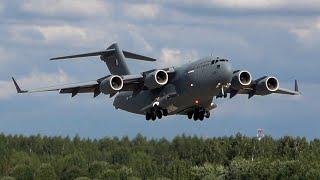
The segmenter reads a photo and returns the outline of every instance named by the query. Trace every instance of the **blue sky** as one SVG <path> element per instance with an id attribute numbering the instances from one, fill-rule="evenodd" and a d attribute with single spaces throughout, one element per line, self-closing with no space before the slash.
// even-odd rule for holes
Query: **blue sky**
<path id="1" fill-rule="evenodd" d="M 319 137 L 320 121 L 319 117 L 320 83 L 319 69 L 320 29 L 320 0 L 257 0 L 253 1 L 243 0 L 193 0 L 136 1 L 64 0 L 2 0 L 0 4 L 0 132 L 8 134 L 32 134 L 72 136 L 78 134 L 82 137 L 100 138 L 106 136 L 119 136 L 128 135 L 132 137 L 139 133 L 151 137 L 166 137 L 171 138 L 181 133 L 202 136 L 218 136 L 231 135 L 238 132 L 251 136 L 255 136 L 257 128 L 265 128 L 265 133 L 277 137 L 285 135 L 304 136 L 311 138 Z M 147 55 L 159 59 L 156 63 L 144 63 L 128 60 L 131 71 L 138 72 L 151 68 L 178 65 L 212 54 L 230 59 L 235 69 L 247 69 L 256 78 L 266 75 L 273 75 L 279 78 L 281 87 L 293 89 L 293 79 L 298 79 L 303 96 L 297 97 L 274 95 L 249 99 L 243 96 L 237 96 L 231 100 L 227 99 L 217 101 L 218 107 L 209 120 L 201 122 L 188 121 L 184 116 L 173 116 L 154 122 L 145 122 L 144 117 L 113 109 L 112 100 L 102 94 L 94 100 L 91 95 L 79 95 L 72 99 L 67 95 L 52 93 L 25 95 L 17 95 L 10 80 L 14 75 L 24 88 L 31 88 L 97 79 L 109 73 L 105 65 L 97 58 L 75 61 L 48 62 L 49 57 L 104 49 L 113 42 L 118 42 L 123 49 Z"/>

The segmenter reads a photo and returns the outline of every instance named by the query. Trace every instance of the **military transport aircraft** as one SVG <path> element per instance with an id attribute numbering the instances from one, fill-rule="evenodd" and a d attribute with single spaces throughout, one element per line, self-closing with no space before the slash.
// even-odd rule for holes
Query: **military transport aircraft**
<path id="1" fill-rule="evenodd" d="M 233 70 L 228 59 L 216 57 L 208 57 L 177 67 L 171 67 L 160 69 L 154 69 L 143 72 L 139 74 L 131 74 L 126 63 L 125 58 L 147 61 L 156 61 L 156 59 L 121 50 L 116 42 L 103 51 L 53 58 L 49 60 L 55 60 L 95 56 L 100 56 L 100 59 L 105 62 L 111 74 L 90 83 L 81 85 L 75 84 L 65 86 L 45 88 L 33 90 L 22 90 L 19 86 L 14 78 L 12 78 L 15 86 L 18 93 L 28 93 L 50 91 L 58 91 L 62 94 L 69 93 L 73 97 L 79 93 L 93 93 L 94 98 L 101 93 L 108 95 L 111 97 L 115 96 L 113 104 L 116 109 L 121 109 L 133 113 L 145 115 L 146 120 L 153 120 L 160 119 L 164 116 L 177 114 L 182 115 L 187 115 L 188 119 L 201 120 L 210 117 L 210 111 L 218 106 L 213 102 L 213 97 L 220 98 L 233 97 L 238 94 L 247 94 L 249 98 L 255 95 L 263 96 L 275 93 L 279 94 L 300 95 L 296 79 L 294 91 L 280 88 L 278 78 L 271 76 L 264 76 L 254 80 L 249 72 L 245 70 Z"/>

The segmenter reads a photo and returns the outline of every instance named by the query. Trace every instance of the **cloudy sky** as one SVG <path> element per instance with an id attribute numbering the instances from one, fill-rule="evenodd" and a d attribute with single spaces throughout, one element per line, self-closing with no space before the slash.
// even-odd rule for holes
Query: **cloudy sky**
<path id="1" fill-rule="evenodd" d="M 172 137 L 178 134 L 185 134 L 205 136 L 218 136 L 231 135 L 238 132 L 255 137 L 257 127 L 265 129 L 265 133 L 277 137 L 285 135 L 306 136 L 310 138 L 320 137 L 320 105 L 320 77 L 319 73 L 320 61 L 320 0 L 310 0 L 184 0 L 142 1 L 136 0 L 124 1 L 76 0 L 1 0 L 0 5 L 0 131 L 7 134 L 32 134 L 72 136 L 78 134 L 83 137 L 99 138 L 106 136 L 119 136 L 128 135 L 132 137 L 139 133 L 152 137 Z M 137 72 L 156 67 L 162 67 L 183 64 L 201 57 L 211 55 L 229 58 L 235 69 L 245 69 L 250 71 L 256 79 L 264 75 L 274 75 L 278 77 L 281 86 L 292 89 L 294 78 L 299 80 L 302 97 L 294 97 L 279 95 L 271 95 L 267 97 L 255 97 L 249 100 L 243 96 L 217 101 L 218 107 L 209 120 L 202 122 L 187 121 L 186 117 L 174 116 L 154 122 L 145 122 L 144 117 L 115 110 L 112 106 L 112 99 L 102 95 L 95 99 L 90 95 L 79 95 L 72 99 L 67 95 L 52 93 L 25 95 L 17 95 L 10 80 L 14 75 L 24 88 L 31 88 L 97 79 L 109 73 L 108 68 L 97 58 L 75 61 L 48 62 L 49 57 L 104 49 L 113 42 L 117 42 L 124 49 L 154 57 L 159 60 L 155 63 L 142 63 L 128 60 L 131 71 Z"/>

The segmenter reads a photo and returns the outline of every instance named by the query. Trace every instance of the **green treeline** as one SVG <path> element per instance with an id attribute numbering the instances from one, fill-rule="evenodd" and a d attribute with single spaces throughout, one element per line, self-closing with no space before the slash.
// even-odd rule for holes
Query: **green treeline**
<path id="1" fill-rule="evenodd" d="M 65 180 L 74 179 L 80 180 L 93 179 L 110 179 L 114 180 L 121 179 L 125 180 L 150 179 L 203 179 L 207 180 L 218 179 L 320 179 L 320 139 L 308 141 L 304 138 L 287 136 L 279 139 L 274 139 L 268 136 L 259 141 L 255 138 L 247 137 L 240 134 L 228 137 L 205 138 L 180 135 L 170 141 L 163 139 L 148 139 L 139 134 L 133 140 L 127 137 L 119 138 L 105 138 L 97 140 L 87 139 L 82 139 L 77 136 L 73 138 L 64 137 L 22 136 L 8 136 L 0 134 L 0 178 L 5 179 L 21 179 L 26 180 L 31 179 L 42 180 L 61 179 Z"/>

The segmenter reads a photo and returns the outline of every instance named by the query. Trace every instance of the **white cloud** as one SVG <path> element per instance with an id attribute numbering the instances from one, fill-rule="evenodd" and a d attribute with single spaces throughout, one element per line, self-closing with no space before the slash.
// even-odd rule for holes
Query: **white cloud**
<path id="1" fill-rule="evenodd" d="M 31 87 L 39 87 L 39 85 L 43 87 L 44 86 L 49 86 L 62 84 L 69 83 L 75 80 L 62 70 L 60 68 L 59 72 L 55 73 L 46 73 L 42 72 L 34 71 L 25 77 L 22 78 L 17 80 L 20 86 L 23 86 L 20 88 Z M 13 81 L 0 81 L 0 99 L 3 99 L 12 97 L 16 92 L 15 88 L 12 82 Z"/>
<path id="2" fill-rule="evenodd" d="M 308 24 L 301 27 L 294 27 L 289 30 L 290 33 L 294 34 L 301 43 L 308 47 L 317 44 L 319 44 L 320 40 L 320 19 L 317 20 L 312 22 Z"/>
<path id="3" fill-rule="evenodd" d="M 34 45 L 38 44 L 43 45 L 58 45 L 62 44 L 64 45 L 79 46 L 83 44 L 88 43 L 92 41 L 96 38 L 94 34 L 88 35 L 89 34 L 87 29 L 83 27 L 74 26 L 68 25 L 61 25 L 57 26 L 55 25 L 46 26 L 40 25 L 14 25 L 10 27 L 9 26 L 8 30 L 11 40 L 20 43 L 30 44 Z"/>
<path id="4" fill-rule="evenodd" d="M 108 5 L 104 2 L 106 1 L 94 0 L 74 0 L 76 1 L 68 0 L 48 0 L 44 1 L 34 0 L 29 0 L 31 1 L 26 1 L 23 5 L 23 9 L 26 11 L 30 12 L 37 13 L 49 16 L 63 16 L 67 15 L 72 16 L 77 16 L 81 17 L 86 16 L 99 16 L 109 14 L 111 8 L 108 8 Z"/>
<path id="5" fill-rule="evenodd" d="M 132 18 L 139 19 L 152 19 L 157 17 L 160 11 L 160 9 L 158 5 L 154 4 L 128 4 L 124 5 L 124 11 L 127 16 Z"/>
<path id="6" fill-rule="evenodd" d="M 51 43 L 65 41 L 63 42 L 70 41 L 85 41 L 88 37 L 85 29 L 78 27 L 77 27 L 66 25 L 62 26 L 39 26 L 35 28 L 42 34 L 44 38 L 47 43 Z"/>
<path id="7" fill-rule="evenodd" d="M 0 1 L 0 13 L 4 10 L 4 6 Z"/>
<path id="8" fill-rule="evenodd" d="M 10 53 L 8 49 L 0 46 L 0 64 L 5 62 L 9 62 L 7 61 L 15 56 L 11 53 Z"/>
<path id="9" fill-rule="evenodd" d="M 253 0 L 255 1 L 249 0 L 211 0 L 210 2 L 214 5 L 221 6 L 219 7 L 236 8 L 248 8 L 252 9 L 261 8 L 265 8 L 277 6 L 281 4 L 281 1 L 277 0 Z"/>
<path id="10" fill-rule="evenodd" d="M 189 53 L 182 53 L 182 51 L 178 49 L 165 48 L 161 50 L 160 61 L 158 62 L 162 64 L 161 65 L 171 66 L 180 65 L 184 63 L 186 63 L 191 60 L 193 61 L 198 58 L 198 54 L 197 52 L 193 50 L 188 52 Z"/>
<path id="11" fill-rule="evenodd" d="M 133 39 L 134 44 L 136 44 L 138 46 L 142 46 L 145 51 L 152 51 L 153 48 L 152 48 L 151 44 L 147 41 L 143 35 L 141 35 L 136 27 L 137 26 L 135 26 L 131 24 L 128 25 L 128 30 L 130 34 Z"/>
<path id="12" fill-rule="evenodd" d="M 320 4 L 318 0 L 307 0 L 303 1 L 299 0 L 253 0 L 255 1 L 249 0 L 197 0 L 199 1 L 190 0 L 184 1 L 180 0 L 176 0 L 176 3 L 192 5 L 192 6 L 213 7 L 224 8 L 245 9 L 253 9 L 257 10 L 266 9 L 280 9 L 278 8 L 285 9 L 291 8 L 302 9 L 312 9 L 319 8 Z M 173 2 L 171 1 L 166 1 L 169 2 Z"/>

